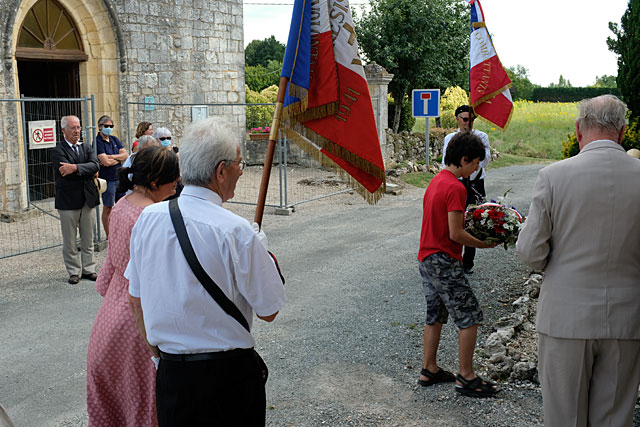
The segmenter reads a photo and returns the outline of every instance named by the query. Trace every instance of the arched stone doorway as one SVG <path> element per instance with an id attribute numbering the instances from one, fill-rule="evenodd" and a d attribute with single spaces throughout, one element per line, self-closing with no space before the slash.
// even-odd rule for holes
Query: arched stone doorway
<path id="1" fill-rule="evenodd" d="M 79 63 L 87 61 L 87 56 L 84 52 L 76 24 L 62 6 L 55 0 L 40 0 L 30 8 L 20 27 L 15 54 L 17 64 L 19 89 L 21 96 L 33 98 L 76 98 L 80 96 L 79 72 Z M 54 177 L 51 165 L 53 148 L 26 150 L 29 179 L 29 200 L 35 201 L 54 197 Z M 43 117 L 60 117 L 72 114 L 83 118 L 79 103 L 44 103 L 29 102 L 24 104 L 25 121 L 39 120 Z M 60 129 L 57 140 L 61 140 Z"/>
<path id="2" fill-rule="evenodd" d="M 125 71 L 124 49 L 116 44 L 116 32 L 121 36 L 117 38 L 122 45 L 122 38 L 117 17 L 109 0 L 26 0 L 20 2 L 18 7 L 9 13 L 9 21 L 14 23 L 5 28 L 12 28 L 9 45 L 12 49 L 11 65 L 4 63 L 12 76 L 14 97 L 81 97 L 95 95 L 94 115 L 98 116 L 104 114 L 120 117 L 120 101 L 119 70 Z M 22 113 L 18 107 L 16 113 L 18 127 L 16 145 L 7 149 L 19 155 L 12 164 L 29 164 L 29 174 L 37 173 L 43 182 L 48 181 L 46 174 L 51 174 L 50 158 L 51 149 L 33 151 L 26 148 L 22 126 Z M 29 189 L 29 199 L 52 196 L 52 186 L 45 184 L 39 189 Z M 82 110 L 78 102 L 55 114 L 58 118 L 68 114 L 75 114 L 82 118 Z M 88 130 L 86 139 L 91 142 L 94 132 L 88 119 L 83 121 L 83 126 Z M 25 119 L 34 121 L 38 111 L 25 111 Z M 23 168 L 22 183 L 11 184 L 23 188 L 26 172 Z M 17 208 L 25 210 L 26 206 L 22 200 Z M 4 44 L 9 35 L 3 34 Z M 40 192 L 41 196 L 33 195 L 33 191 Z M 36 115 L 29 117 L 30 112 Z"/>

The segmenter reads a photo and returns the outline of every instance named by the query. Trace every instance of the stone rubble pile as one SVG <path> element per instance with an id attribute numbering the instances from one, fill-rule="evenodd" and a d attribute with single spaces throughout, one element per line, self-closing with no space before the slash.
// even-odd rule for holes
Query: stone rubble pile
<path id="1" fill-rule="evenodd" d="M 501 317 L 494 326 L 496 330 L 486 339 L 484 347 L 478 351 L 483 365 L 485 365 L 489 376 L 495 380 L 528 381 L 538 383 L 537 362 L 537 335 L 535 331 L 535 320 L 537 301 L 543 276 L 533 272 L 524 284 L 524 294 L 512 303 L 515 311 L 509 315 Z"/>

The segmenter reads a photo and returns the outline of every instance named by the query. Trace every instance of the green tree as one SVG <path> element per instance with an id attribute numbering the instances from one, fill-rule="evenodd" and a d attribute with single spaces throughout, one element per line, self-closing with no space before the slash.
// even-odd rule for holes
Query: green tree
<path id="1" fill-rule="evenodd" d="M 278 85 L 282 66 L 282 61 L 270 60 L 266 66 L 261 65 L 253 66 L 245 66 L 245 84 L 254 91 L 259 91 L 272 85 Z"/>
<path id="2" fill-rule="evenodd" d="M 245 47 L 245 66 L 256 66 L 260 65 L 264 67 L 268 67 L 269 62 L 273 60 L 283 62 L 285 50 L 285 45 L 276 40 L 273 35 L 263 40 L 253 40 Z"/>
<path id="3" fill-rule="evenodd" d="M 411 90 L 418 88 L 439 88 L 443 90 L 450 86 L 468 87 L 469 19 L 469 11 L 467 3 L 463 0 L 369 0 L 369 9 L 361 8 L 361 18 L 354 11 L 354 19 L 360 47 L 366 60 L 377 62 L 395 76 L 389 85 L 389 90 L 394 100 L 404 99 L 405 95 L 410 96 Z M 401 106 L 399 102 L 394 111 L 393 130 L 397 133 L 401 117 Z"/>
<path id="4" fill-rule="evenodd" d="M 640 117 L 640 71 L 640 49 L 637 47 L 640 46 L 640 0 L 629 0 L 627 9 L 621 19 L 621 24 L 610 22 L 609 27 L 616 37 L 612 38 L 610 36 L 607 40 L 608 48 L 618 55 L 618 69 L 617 84 L 623 98 L 631 112 L 631 117 Z"/>
<path id="5" fill-rule="evenodd" d="M 595 82 L 593 86 L 592 87 L 614 88 L 616 88 L 617 87 L 616 78 L 615 76 L 609 75 L 604 75 L 602 76 L 596 76 Z"/>
<path id="6" fill-rule="evenodd" d="M 536 86 L 529 80 L 528 69 L 521 65 L 517 65 L 515 66 L 506 68 L 506 71 L 512 82 L 511 93 L 513 100 L 532 100 L 533 91 Z"/>
<path id="7" fill-rule="evenodd" d="M 548 85 L 551 88 L 562 88 L 573 87 L 568 79 L 566 81 L 565 78 L 561 75 L 560 74 L 559 79 L 557 84 L 552 83 Z"/>

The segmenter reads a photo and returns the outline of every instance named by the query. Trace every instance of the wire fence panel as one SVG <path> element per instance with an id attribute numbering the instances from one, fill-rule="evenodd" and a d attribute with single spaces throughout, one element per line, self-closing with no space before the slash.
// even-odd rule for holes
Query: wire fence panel
<path id="1" fill-rule="evenodd" d="M 55 177 L 52 161 L 53 148 L 32 148 L 29 143 L 29 122 L 48 120 L 55 121 L 55 142 L 65 142 L 60 127 L 60 119 L 67 115 L 75 115 L 79 117 L 83 126 L 83 141 L 93 141 L 95 117 L 88 98 L 56 99 L 38 98 L 0 99 L 3 117 L 0 138 L 0 168 L 2 177 L 3 195 L 6 200 L 2 207 L 0 217 L 0 258 L 36 251 L 62 245 L 62 240 L 58 213 L 55 207 Z M 7 119 L 11 117 L 18 117 L 18 121 Z"/>
<path id="2" fill-rule="evenodd" d="M 268 130 L 273 116 L 274 104 L 266 103 L 252 103 L 248 104 L 228 103 L 205 104 L 185 103 L 160 103 L 150 102 L 129 102 L 126 107 L 128 128 L 126 132 L 131 143 L 135 140 L 135 131 L 139 122 L 146 121 L 151 122 L 154 128 L 167 127 L 172 133 L 172 144 L 178 148 L 185 128 L 190 122 L 209 117 L 219 117 L 231 124 L 230 132 L 234 132 L 242 142 L 241 146 L 243 158 L 248 163 L 243 176 L 238 182 L 234 197 L 229 203 L 256 204 L 258 197 L 268 140 Z M 280 208 L 291 207 L 314 200 L 351 191 L 340 179 L 337 174 L 324 168 L 315 160 L 285 138 L 281 137 L 275 152 L 267 196 L 266 205 Z"/>

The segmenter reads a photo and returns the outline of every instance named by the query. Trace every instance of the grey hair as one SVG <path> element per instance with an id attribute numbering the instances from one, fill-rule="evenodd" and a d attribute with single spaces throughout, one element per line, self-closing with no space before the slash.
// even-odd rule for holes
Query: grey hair
<path id="1" fill-rule="evenodd" d="M 182 175 L 182 182 L 186 185 L 208 186 L 216 172 L 216 167 L 223 161 L 227 164 L 236 159 L 239 145 L 231 126 L 217 118 L 209 118 L 193 123 L 187 127 L 181 141 L 179 161 Z"/>
<path id="2" fill-rule="evenodd" d="M 62 117 L 60 122 L 61 128 L 66 129 L 66 127 L 68 124 L 71 118 L 74 118 L 78 120 L 78 122 L 80 122 L 79 118 L 77 116 L 73 115 L 68 115 L 70 116 L 64 116 Z"/>
<path id="3" fill-rule="evenodd" d="M 113 124 L 113 120 L 110 116 L 106 115 L 102 115 L 98 120 L 98 126 L 101 126 L 105 124 L 106 122 L 111 121 Z"/>
<path id="4" fill-rule="evenodd" d="M 165 137 L 169 137 L 172 136 L 172 135 L 168 128 L 164 127 L 160 127 L 155 130 L 154 135 L 157 138 Z"/>
<path id="5" fill-rule="evenodd" d="M 582 130 L 587 130 L 597 128 L 613 133 L 618 133 L 627 124 L 626 115 L 628 110 L 626 105 L 620 99 L 613 95 L 608 94 L 592 98 L 586 99 L 580 102 L 579 107 L 579 115 L 576 122 Z"/>
<path id="6" fill-rule="evenodd" d="M 155 146 L 159 146 L 161 145 L 159 140 L 153 136 L 151 135 L 142 135 L 138 140 L 140 150 L 141 149 L 146 147 Z"/>

